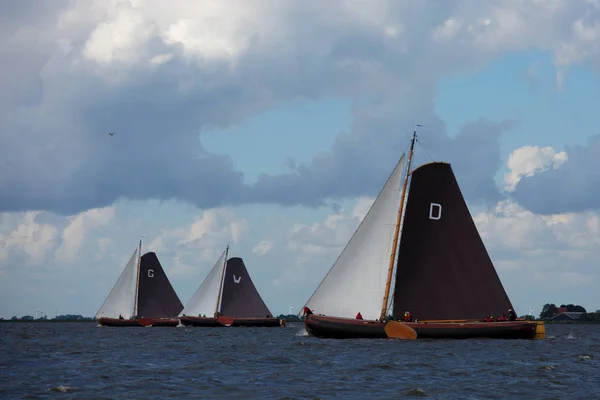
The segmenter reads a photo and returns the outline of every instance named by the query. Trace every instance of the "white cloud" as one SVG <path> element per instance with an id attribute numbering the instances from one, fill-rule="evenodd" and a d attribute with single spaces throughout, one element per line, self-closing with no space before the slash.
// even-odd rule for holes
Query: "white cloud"
<path id="1" fill-rule="evenodd" d="M 152 239 L 147 249 L 158 253 L 173 253 L 174 263 L 166 268 L 171 275 L 185 275 L 196 270 L 201 263 L 214 263 L 225 249 L 227 243 L 233 243 L 233 246 L 243 240 L 250 227 L 246 218 L 238 218 L 230 208 L 218 208 L 202 211 L 191 224 L 181 227 L 164 230 L 158 235 Z"/>
<path id="2" fill-rule="evenodd" d="M 33 211 L 22 213 L 1 213 L 0 216 L 0 254 L 1 269 L 6 269 L 11 253 L 15 252 L 25 255 L 28 263 L 32 265 L 39 265 L 44 262 L 47 252 L 53 249 L 57 242 L 59 231 L 52 225 L 40 223 L 36 220 L 40 212 Z"/>
<path id="3" fill-rule="evenodd" d="M 67 263 L 71 263 L 76 259 L 85 239 L 86 234 L 90 231 L 108 225 L 113 221 L 115 214 L 114 207 L 107 207 L 99 209 L 92 209 L 81 213 L 75 216 L 68 218 L 69 223 L 62 233 L 62 243 L 55 253 L 56 260 Z"/>
<path id="4" fill-rule="evenodd" d="M 469 58 L 494 55 L 504 51 L 515 51 L 536 47 L 554 51 L 558 84 L 564 72 L 572 65 L 588 59 L 598 60 L 599 11 L 595 3 L 574 3 L 570 0 L 517 2 L 510 0 L 479 4 L 475 7 L 468 1 L 450 1 L 443 8 L 444 14 L 429 19 L 433 6 L 385 1 L 376 5 L 352 1 L 330 1 L 326 6 L 308 3 L 282 4 L 266 1 L 249 4 L 243 1 L 182 0 L 166 3 L 150 1 L 144 2 L 131 1 L 99 3 L 84 5 L 76 3 L 62 12 L 60 19 L 61 33 L 68 35 L 87 33 L 83 55 L 101 64 L 116 62 L 129 64 L 144 60 L 154 60 L 167 47 L 173 50 L 179 48 L 185 56 L 200 60 L 233 62 L 249 52 L 277 52 L 286 56 L 293 55 L 305 42 L 307 38 L 320 38 L 322 43 L 315 43 L 313 50 L 318 52 L 328 46 L 327 40 L 355 31 L 383 30 L 383 36 L 396 39 L 406 31 L 413 32 L 414 40 L 421 39 L 423 31 L 428 32 L 432 42 L 445 45 L 444 56 L 458 53 L 451 48 L 468 50 Z M 292 18 L 300 13 L 306 17 L 299 20 Z M 87 24 L 88 30 L 76 29 L 83 24 Z M 311 29 L 302 29 L 308 20 Z M 158 39 L 163 45 L 156 45 L 152 39 Z"/>
<path id="5" fill-rule="evenodd" d="M 571 249 L 575 251 L 591 251 L 597 249 L 600 254 L 600 216 L 596 213 L 592 212 L 546 215 L 540 215 L 532 213 L 511 200 L 506 200 L 497 204 L 494 210 L 488 213 L 479 213 L 473 217 L 484 240 L 492 246 L 508 250 L 521 252 L 534 250 L 539 251 L 553 251 Z"/>
<path id="6" fill-rule="evenodd" d="M 260 255 L 264 255 L 270 252 L 273 248 L 273 243 L 271 240 L 265 239 L 267 240 L 262 240 L 260 243 L 253 247 L 252 252 L 257 254 Z"/>
<path id="7" fill-rule="evenodd" d="M 566 152 L 556 152 L 552 147 L 524 146 L 513 151 L 509 156 L 507 166 L 511 172 L 505 174 L 504 181 L 504 187 L 506 191 L 511 192 L 515 190 L 518 184 L 523 177 L 531 176 L 539 172 L 545 171 L 549 169 L 558 169 L 562 164 L 568 160 L 568 156 Z"/>
<path id="8" fill-rule="evenodd" d="M 357 199 L 352 209 L 348 212 L 343 209 L 338 212 L 328 215 L 324 221 L 315 223 L 308 225 L 298 224 L 294 226 L 288 237 L 288 244 L 289 248 L 296 251 L 301 255 L 309 257 L 314 256 L 324 256 L 332 254 L 339 254 L 345 246 L 364 217 L 375 199 L 370 197 L 362 197 Z"/>
<path id="9" fill-rule="evenodd" d="M 143 13 L 133 7 L 127 6 L 128 2 L 123 2 L 114 16 L 99 24 L 91 34 L 85 45 L 83 52 L 84 56 L 101 64 L 108 64 L 114 62 L 119 62 L 127 64 L 133 63 L 139 60 L 140 53 L 144 51 L 144 47 L 155 32 L 156 28 L 152 21 L 148 21 Z"/>

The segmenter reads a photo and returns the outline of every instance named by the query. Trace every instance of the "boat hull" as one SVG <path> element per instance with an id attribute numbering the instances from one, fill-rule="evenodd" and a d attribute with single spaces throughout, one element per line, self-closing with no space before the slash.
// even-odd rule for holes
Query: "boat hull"
<path id="1" fill-rule="evenodd" d="M 365 320 L 309 315 L 305 320 L 305 327 L 308 333 L 316 337 L 323 338 L 343 339 L 362 338 L 368 338 L 379 339 L 388 337 L 385 332 L 383 323 L 377 321 Z"/>
<path id="2" fill-rule="evenodd" d="M 180 321 L 176 318 L 140 318 L 136 320 L 130 319 L 106 318 L 98 318 L 98 323 L 103 326 L 116 327 L 146 327 L 150 326 L 155 327 L 176 327 Z"/>
<path id="3" fill-rule="evenodd" d="M 531 321 L 487 322 L 439 322 L 432 321 L 424 323 L 405 323 L 417 332 L 417 339 L 472 339 L 479 338 L 502 339 L 532 339 L 539 338 L 539 323 Z M 383 323 L 378 321 L 371 321 L 332 317 L 310 315 L 305 320 L 305 327 L 308 333 L 319 338 L 347 339 L 356 338 L 387 338 Z"/>
<path id="4" fill-rule="evenodd" d="M 236 327 L 278 327 L 283 326 L 282 320 L 275 318 L 232 318 L 234 322 L 231 322 L 229 326 Z"/>
<path id="5" fill-rule="evenodd" d="M 150 318 L 152 327 L 176 327 L 179 323 L 179 319 L 177 318 Z"/>
<path id="6" fill-rule="evenodd" d="M 224 325 L 220 323 L 217 319 L 204 317 L 185 316 L 179 318 L 180 323 L 185 326 L 204 327 L 224 327 Z"/>
<path id="7" fill-rule="evenodd" d="M 102 317 L 98 319 L 98 323 L 102 326 L 115 327 L 143 327 L 137 320 L 129 319 L 107 318 Z"/>
<path id="8" fill-rule="evenodd" d="M 237 318 L 221 316 L 217 319 L 204 317 L 200 317 L 186 316 L 179 319 L 182 325 L 186 326 L 205 327 L 277 327 L 284 326 L 285 322 L 276 318 Z"/>

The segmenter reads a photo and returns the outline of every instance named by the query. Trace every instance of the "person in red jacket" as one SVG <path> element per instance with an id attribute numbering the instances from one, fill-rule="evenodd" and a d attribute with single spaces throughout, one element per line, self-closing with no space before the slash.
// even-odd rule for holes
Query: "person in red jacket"
<path id="1" fill-rule="evenodd" d="M 307 316 L 313 314 L 313 313 L 309 308 L 305 306 L 303 310 L 305 316 Z"/>
<path id="2" fill-rule="evenodd" d="M 411 315 L 410 311 L 405 311 L 404 316 L 404 322 L 411 322 L 413 321 L 412 314 Z"/>
<path id="3" fill-rule="evenodd" d="M 356 319 L 361 320 L 363 319 L 362 315 L 359 311 L 356 316 Z"/>

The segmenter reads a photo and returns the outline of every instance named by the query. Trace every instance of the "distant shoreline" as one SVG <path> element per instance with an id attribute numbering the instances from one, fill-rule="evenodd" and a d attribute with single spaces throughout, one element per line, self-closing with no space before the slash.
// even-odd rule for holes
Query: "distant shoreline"
<path id="1" fill-rule="evenodd" d="M 95 320 L 67 320 L 69 319 L 61 320 L 56 320 L 52 319 L 46 320 L 19 320 L 3 319 L 5 320 L 0 320 L 0 323 L 63 323 L 67 322 L 80 323 L 93 323 L 93 322 L 97 323 L 99 321 Z"/>
<path id="2" fill-rule="evenodd" d="M 58 320 L 53 319 L 45 320 L 17 320 L 5 319 L 0 321 L 0 323 L 97 323 L 97 320 L 91 320 L 87 319 L 77 320 L 64 319 Z M 560 325 L 593 325 L 600 324 L 600 321 L 576 321 L 545 321 L 544 320 L 545 324 Z M 288 319 L 282 318 L 288 322 L 304 322 L 300 319 Z M 539 319 L 534 321 L 540 321 Z"/>

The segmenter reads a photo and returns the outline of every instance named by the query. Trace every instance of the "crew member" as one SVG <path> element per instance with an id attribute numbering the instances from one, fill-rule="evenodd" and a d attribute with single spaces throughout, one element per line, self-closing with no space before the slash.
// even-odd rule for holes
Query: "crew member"
<path id="1" fill-rule="evenodd" d="M 313 314 L 313 313 L 309 308 L 305 306 L 303 309 L 304 314 L 305 316 Z"/>
<path id="2" fill-rule="evenodd" d="M 361 320 L 363 319 L 362 315 L 359 311 L 356 316 L 356 319 Z"/>
<path id="3" fill-rule="evenodd" d="M 410 311 L 405 311 L 404 316 L 404 322 L 411 322 L 413 321 L 412 314 L 411 315 Z"/>
<path id="4" fill-rule="evenodd" d="M 509 317 L 509 321 L 515 321 L 517 318 L 516 312 L 514 310 L 510 309 L 508 311 Z"/>

